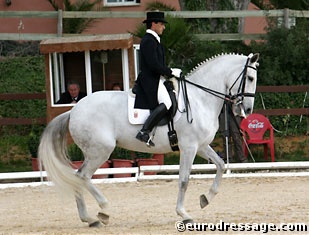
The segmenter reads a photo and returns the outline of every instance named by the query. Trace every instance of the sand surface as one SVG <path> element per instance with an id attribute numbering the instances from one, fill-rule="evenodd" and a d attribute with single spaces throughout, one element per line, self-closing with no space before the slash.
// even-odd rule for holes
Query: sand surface
<path id="1" fill-rule="evenodd" d="M 148 181 L 128 183 L 96 184 L 109 200 L 109 206 L 106 211 L 110 216 L 110 223 L 99 228 L 89 228 L 87 224 L 81 222 L 78 216 L 76 205 L 73 198 L 62 198 L 53 186 L 0 189 L 0 234 L 92 234 L 180 234 L 175 228 L 175 222 L 181 219 L 175 212 L 178 184 L 176 180 L 171 181 Z M 309 177 L 285 177 L 281 178 L 253 178 L 223 179 L 219 194 L 214 199 L 206 208 L 200 210 L 199 201 L 200 194 L 208 192 L 212 179 L 200 180 L 191 180 L 186 196 L 185 205 L 187 210 L 193 217 L 195 222 L 216 224 L 222 221 L 226 223 L 291 223 L 300 222 L 305 223 L 309 226 Z M 205 232 L 187 231 L 181 234 L 263 234 L 262 232 L 238 232 L 229 230 L 228 232 L 211 231 Z M 87 192 L 86 197 L 89 213 L 95 216 L 100 209 L 93 198 Z M 309 230 L 305 232 L 273 232 L 268 234 L 309 234 Z"/>

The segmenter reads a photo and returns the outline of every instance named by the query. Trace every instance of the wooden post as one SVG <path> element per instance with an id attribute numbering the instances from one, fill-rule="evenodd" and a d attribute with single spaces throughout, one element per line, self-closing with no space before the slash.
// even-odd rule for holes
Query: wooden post
<path id="1" fill-rule="evenodd" d="M 283 17 L 284 23 L 284 27 L 288 29 L 290 29 L 289 16 L 289 10 L 290 9 L 286 8 L 284 10 L 284 19 Z"/>
<path id="2" fill-rule="evenodd" d="M 58 37 L 62 37 L 63 29 L 63 11 L 60 9 L 58 9 L 58 15 L 57 19 L 58 17 L 57 30 L 57 35 Z"/>

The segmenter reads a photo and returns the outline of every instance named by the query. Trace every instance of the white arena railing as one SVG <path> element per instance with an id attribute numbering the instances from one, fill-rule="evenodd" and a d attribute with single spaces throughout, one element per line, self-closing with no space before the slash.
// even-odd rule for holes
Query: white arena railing
<path id="1" fill-rule="evenodd" d="M 253 163 L 233 163 L 225 165 L 226 169 L 225 173 L 222 177 L 269 177 L 292 176 L 309 176 L 309 161 L 303 162 L 275 162 Z M 139 180 L 168 179 L 178 179 L 179 165 L 163 165 L 161 166 L 141 166 L 140 169 Z M 194 164 L 192 167 L 190 178 L 197 179 L 210 178 L 214 178 L 215 174 L 216 166 L 213 164 Z M 167 172 L 168 174 L 150 175 L 145 175 L 145 172 Z M 174 174 L 169 174 L 171 173 L 176 173 Z"/>
<path id="2" fill-rule="evenodd" d="M 309 161 L 303 161 L 299 162 L 275 162 L 253 163 L 231 163 L 225 165 L 226 169 L 225 174 L 222 176 L 226 178 L 241 177 L 279 177 L 302 176 L 309 176 Z M 129 182 L 133 182 L 145 180 L 163 180 L 178 179 L 179 165 L 154 165 L 150 166 L 145 166 L 125 168 L 101 168 L 96 171 L 94 175 L 100 175 L 104 174 L 108 175 L 129 173 L 133 176 L 130 177 L 116 178 L 91 179 L 93 183 L 106 183 Z M 0 173 L 0 188 L 20 187 L 46 185 L 52 185 L 51 181 L 47 181 L 47 173 L 44 171 L 34 171 L 30 172 Z M 216 168 L 214 164 L 193 164 L 190 178 L 195 179 L 201 179 L 214 178 Z M 155 174 L 150 175 L 146 172 L 155 172 Z"/>
<path id="3" fill-rule="evenodd" d="M 22 172 L 4 173 L 0 173 L 0 188 L 17 187 L 33 186 L 44 185 L 52 185 L 52 182 L 46 181 L 47 175 L 46 171 L 32 171 L 30 172 Z M 139 167 L 131 167 L 127 168 L 123 168 L 101 168 L 96 171 L 94 175 L 99 175 L 106 174 L 104 175 L 119 174 L 126 174 L 128 173 L 134 176 L 131 177 L 115 178 L 92 179 L 92 183 L 106 183 L 125 182 L 138 181 Z M 5 181 L 23 181 L 32 179 L 37 182 L 5 183 Z"/>

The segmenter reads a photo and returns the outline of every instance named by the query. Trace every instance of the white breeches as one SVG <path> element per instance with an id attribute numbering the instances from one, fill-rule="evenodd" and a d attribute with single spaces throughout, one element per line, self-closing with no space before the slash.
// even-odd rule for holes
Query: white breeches
<path id="1" fill-rule="evenodd" d="M 158 90 L 158 95 L 157 93 L 158 99 L 158 103 L 161 104 L 159 103 L 164 103 L 168 111 L 172 105 L 172 102 L 169 95 L 167 90 L 164 84 L 165 79 L 164 78 L 160 78 Z"/>

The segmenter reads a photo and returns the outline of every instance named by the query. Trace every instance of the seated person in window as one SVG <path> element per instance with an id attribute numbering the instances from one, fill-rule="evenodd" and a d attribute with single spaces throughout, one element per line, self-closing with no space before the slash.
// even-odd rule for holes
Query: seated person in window
<path id="1" fill-rule="evenodd" d="M 80 91 L 80 87 L 78 83 L 74 81 L 70 81 L 67 85 L 67 91 L 63 93 L 62 92 L 60 99 L 55 103 L 58 104 L 72 104 L 76 103 L 84 97 L 86 96 L 86 93 Z"/>
<path id="2" fill-rule="evenodd" d="M 121 87 L 120 83 L 116 82 L 117 83 L 113 83 L 112 88 L 112 90 L 116 90 L 121 91 L 122 90 Z"/>

